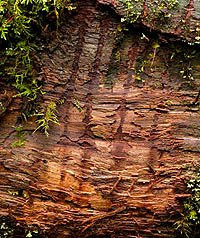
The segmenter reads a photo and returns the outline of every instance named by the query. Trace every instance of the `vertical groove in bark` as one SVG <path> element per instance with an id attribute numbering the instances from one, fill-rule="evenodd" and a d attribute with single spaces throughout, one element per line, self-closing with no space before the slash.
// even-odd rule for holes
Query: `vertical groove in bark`
<path id="1" fill-rule="evenodd" d="M 58 39 L 52 40 L 40 55 L 45 82 L 44 106 L 50 101 L 58 101 L 64 98 L 64 103 L 58 107 L 60 126 L 52 126 L 50 137 L 46 138 L 41 132 L 31 133 L 35 125 L 30 121 L 22 125 L 26 133 L 26 147 L 12 148 L 11 144 L 15 139 L 16 132 L 12 127 L 16 123 L 20 108 L 20 100 L 16 99 L 10 102 L 10 108 L 2 118 L 0 138 L 0 176 L 0 215 L 12 216 L 19 222 L 24 222 L 28 225 L 38 225 L 44 232 L 44 237 L 142 237 L 175 237 L 172 225 L 180 211 L 180 205 L 177 199 L 184 195 L 183 167 L 194 161 L 198 162 L 200 149 L 199 138 L 199 116 L 197 105 L 190 106 L 198 94 L 200 71 L 198 49 L 187 46 L 179 42 L 174 44 L 169 36 L 152 33 L 142 28 L 136 28 L 123 35 L 116 51 L 116 33 L 120 24 L 113 12 L 109 12 L 93 1 L 82 1 L 77 14 L 64 22 L 60 30 Z M 179 60 L 184 55 L 174 50 L 179 46 L 180 51 L 197 49 L 191 61 L 195 78 L 191 81 L 181 77 Z M 109 74 L 113 81 L 112 88 L 106 87 L 105 83 L 108 76 L 109 66 L 113 60 L 113 52 L 118 54 L 118 70 Z M 152 63 L 153 46 L 155 42 L 160 44 Z M 141 74 L 142 81 L 136 79 L 137 74 Z M 0 98 L 8 97 L 2 93 Z M 141 39 L 143 33 L 147 39 Z"/>

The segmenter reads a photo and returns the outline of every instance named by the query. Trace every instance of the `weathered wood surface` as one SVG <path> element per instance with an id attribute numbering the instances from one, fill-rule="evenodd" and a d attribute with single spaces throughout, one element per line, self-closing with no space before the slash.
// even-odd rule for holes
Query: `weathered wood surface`
<path id="1" fill-rule="evenodd" d="M 169 33 L 175 35 L 183 40 L 186 40 L 192 43 L 196 42 L 200 43 L 200 22 L 199 24 L 200 16 L 200 7 L 199 0 L 178 0 L 177 3 L 173 7 L 173 0 L 165 0 L 167 1 L 159 0 L 132 0 L 134 6 L 133 11 L 138 14 L 139 17 L 137 22 L 140 23 L 144 26 L 163 33 Z M 119 14 L 119 15 L 124 16 L 126 15 L 126 10 L 124 9 L 123 0 L 97 0 L 101 3 L 109 6 Z"/>
<path id="2" fill-rule="evenodd" d="M 24 147 L 12 148 L 12 144 L 16 139 L 15 127 L 19 124 L 19 113 L 24 103 L 18 98 L 9 99 L 13 93 L 7 88 L 1 91 L 1 99 L 7 109 L 1 118 L 0 139 L 0 215 L 15 218 L 17 222 L 31 227 L 38 225 L 45 233 L 43 237 L 164 237 L 171 238 L 175 236 L 172 226 L 181 210 L 180 201 L 185 195 L 184 181 L 185 175 L 184 168 L 199 161 L 200 142 L 199 137 L 200 116 L 198 106 L 194 103 L 199 92 L 200 76 L 199 49 L 180 42 L 174 42 L 170 37 L 149 32 L 142 28 L 134 28 L 122 36 L 119 31 L 120 19 L 109 8 L 105 8 L 92 1 L 81 1 L 76 15 L 66 20 L 62 25 L 58 37 L 51 38 L 48 43 L 44 43 L 44 49 L 38 54 L 41 70 L 40 75 L 45 81 L 44 105 L 51 101 L 62 102 L 58 107 L 60 125 L 52 126 L 48 139 L 40 132 L 32 133 L 36 126 L 32 120 L 22 124 L 27 138 Z M 15 237 L 24 237 L 23 229 L 16 231 Z M 152 46 L 156 42 L 160 45 L 156 51 Z M 148 39 L 140 39 L 143 32 Z M 141 66 L 145 66 L 145 72 L 141 71 Z M 180 70 L 185 70 L 183 78 Z M 191 52 L 193 57 L 187 57 Z M 143 80 L 137 80 L 138 75 Z M 186 67 L 192 67 L 191 71 Z"/>

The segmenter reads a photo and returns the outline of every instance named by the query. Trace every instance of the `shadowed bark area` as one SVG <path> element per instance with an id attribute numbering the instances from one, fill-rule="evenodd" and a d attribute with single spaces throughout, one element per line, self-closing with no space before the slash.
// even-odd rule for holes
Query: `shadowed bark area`
<path id="1" fill-rule="evenodd" d="M 57 102 L 60 125 L 52 126 L 49 137 L 38 131 L 33 134 L 36 125 L 32 120 L 22 123 L 26 146 L 18 147 L 11 146 L 18 139 L 15 127 L 19 126 L 21 109 L 24 105 L 21 99 L 12 97 L 14 92 L 2 85 L 0 111 L 1 118 L 0 137 L 0 214 L 5 220 L 9 217 L 11 226 L 16 225 L 13 237 L 25 237 L 28 230 L 41 229 L 40 237 L 151 237 L 170 238 L 175 237 L 173 225 L 181 211 L 180 200 L 186 197 L 184 183 L 186 166 L 199 162 L 200 141 L 199 136 L 200 117 L 198 105 L 198 98 L 200 79 L 199 47 L 189 45 L 180 41 L 174 36 L 151 31 L 145 27 L 136 25 L 127 31 L 122 30 L 119 16 L 110 8 L 93 1 L 81 1 L 76 14 L 63 22 L 58 33 L 58 37 L 50 38 L 38 55 L 41 70 L 40 74 L 45 83 L 44 88 L 45 93 L 43 103 L 44 107 L 51 101 Z"/>
<path id="2" fill-rule="evenodd" d="M 186 40 L 192 43 L 200 43 L 200 27 L 199 23 L 200 17 L 200 6 L 198 0 L 165 0 L 167 1 L 159 0 L 134 0 L 130 1 L 120 0 L 97 0 L 101 3 L 109 6 L 119 14 L 123 17 L 127 15 L 135 15 L 139 16 L 137 21 L 145 26 L 163 33 L 169 33 L 175 35 L 183 40 Z M 124 2 L 130 2 L 127 4 Z M 133 12 L 132 14 L 128 13 Z"/>

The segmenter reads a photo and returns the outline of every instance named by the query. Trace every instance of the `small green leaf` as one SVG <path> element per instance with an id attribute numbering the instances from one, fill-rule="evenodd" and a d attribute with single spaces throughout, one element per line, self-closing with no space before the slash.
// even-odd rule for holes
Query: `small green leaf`
<path id="1" fill-rule="evenodd" d="M 29 231 L 26 236 L 27 238 L 31 238 L 32 237 L 32 233 Z"/>

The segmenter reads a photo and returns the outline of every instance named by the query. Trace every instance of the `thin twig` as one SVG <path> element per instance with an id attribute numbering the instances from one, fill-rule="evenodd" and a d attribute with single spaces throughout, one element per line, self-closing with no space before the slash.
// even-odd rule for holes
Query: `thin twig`
<path id="1" fill-rule="evenodd" d="M 9 25 L 9 21 L 10 23 L 16 15 L 15 13 L 14 15 L 7 20 L 2 26 L 4 28 L 8 23 Z"/>
<path id="2" fill-rule="evenodd" d="M 132 180 L 134 181 L 132 182 L 130 187 L 128 191 L 129 196 L 131 192 L 132 191 L 134 186 L 136 182 L 136 180 Z"/>
<path id="3" fill-rule="evenodd" d="M 112 194 L 113 190 L 114 191 L 121 180 L 122 178 L 121 174 L 118 179 L 114 185 L 109 193 L 110 194 Z"/>
<path id="4" fill-rule="evenodd" d="M 128 207 L 125 206 L 121 207 L 113 211 L 97 215 L 90 218 L 89 218 L 82 223 L 83 226 L 84 224 L 89 222 L 90 223 L 81 230 L 82 233 L 89 228 L 95 224 L 95 222 L 96 222 L 102 219 L 113 216 L 120 212 L 124 211 L 124 210 Z"/>

